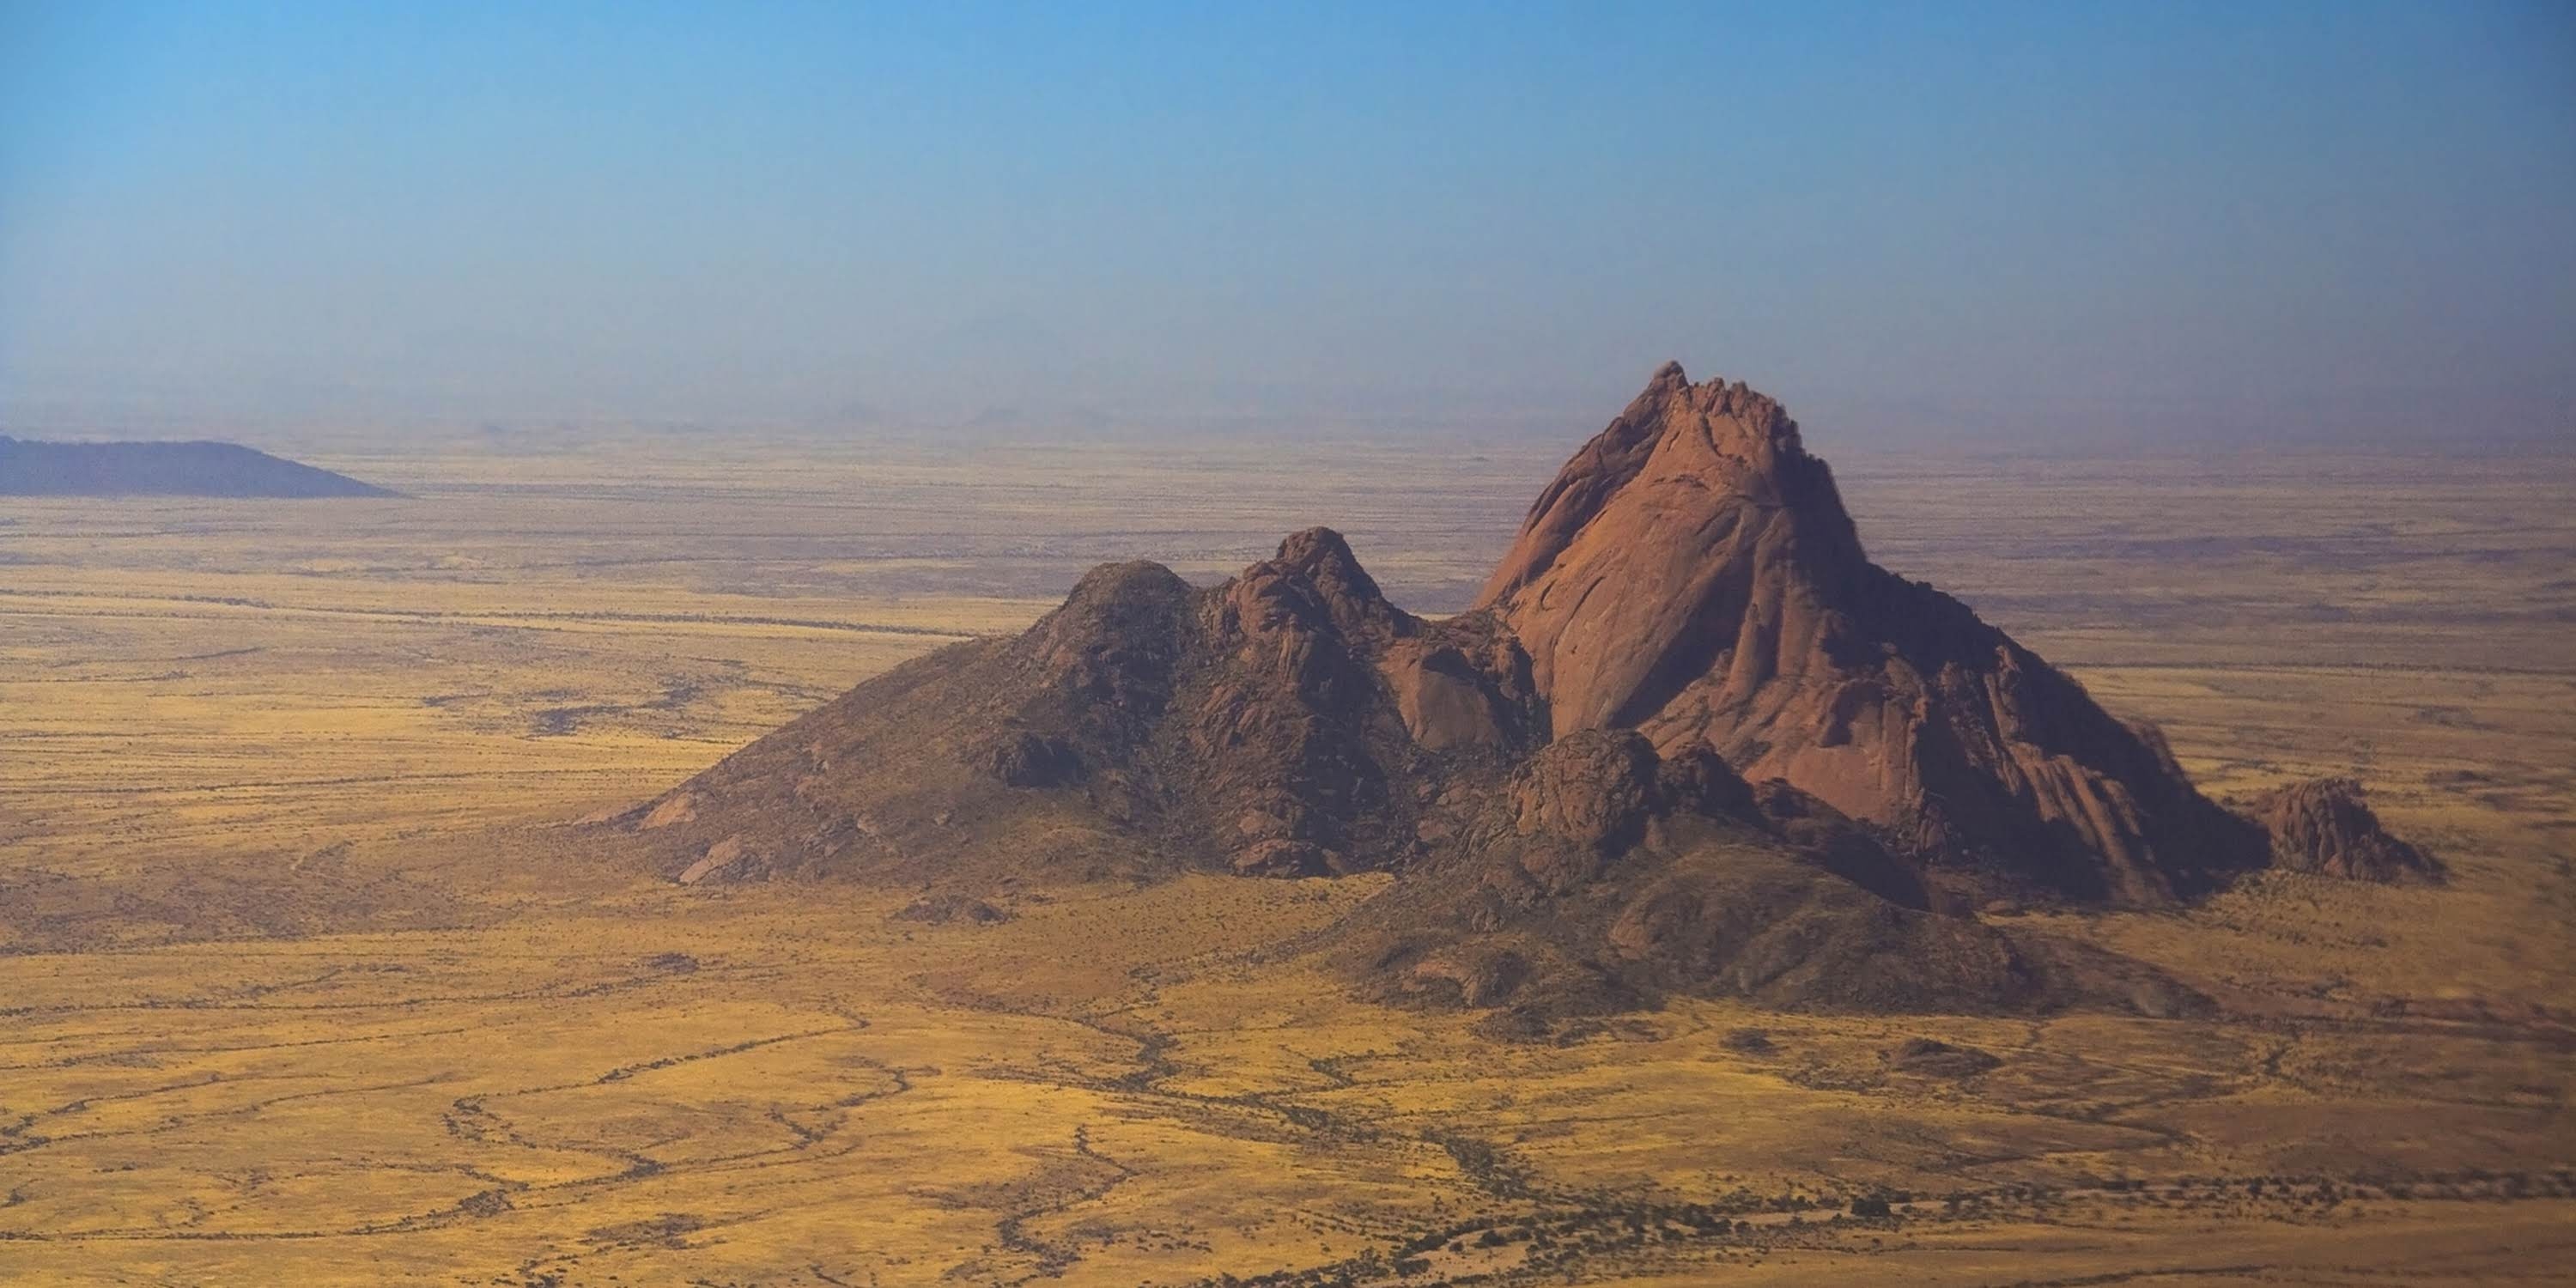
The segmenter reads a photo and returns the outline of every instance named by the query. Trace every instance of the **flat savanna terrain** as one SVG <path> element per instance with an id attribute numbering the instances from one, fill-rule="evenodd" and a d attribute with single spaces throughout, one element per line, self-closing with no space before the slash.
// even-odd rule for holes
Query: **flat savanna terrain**
<path id="1" fill-rule="evenodd" d="M 1339 526 L 1398 601 L 1428 612 L 1460 607 L 1572 440 L 1359 446 L 764 447 L 669 436 L 501 453 L 485 442 L 308 459 L 412 494 L 395 501 L 0 500 L 0 1283 L 790 1285 L 1282 1282 L 1292 1283 L 2568 1283 L 2576 1257 L 2576 1011 L 2576 460 L 2442 456 L 1920 460 L 1832 454 L 1875 557 L 1947 588 L 2081 678 L 2114 711 L 2160 721 L 2190 769 L 2221 796 L 2321 772 L 2358 775 L 2391 825 L 2450 863 L 2448 888 L 2392 889 L 2269 874 L 2183 914 L 2012 913 L 2156 962 L 2221 1001 L 2223 1018 L 1845 1016 L 1682 1001 L 1555 1046 L 1482 1041 L 1465 1017 L 1355 1001 L 1298 944 L 1379 883 L 1206 879 L 997 891 L 1002 924 L 898 920 L 914 892 L 835 885 L 682 890 L 649 879 L 572 818 L 646 798 L 850 684 L 951 639 L 1025 626 L 1095 561 L 1151 556 L 1201 581 L 1230 573 L 1303 525 Z M 1984 1072 L 1888 1059 L 1918 1036 L 1991 1052 Z"/>

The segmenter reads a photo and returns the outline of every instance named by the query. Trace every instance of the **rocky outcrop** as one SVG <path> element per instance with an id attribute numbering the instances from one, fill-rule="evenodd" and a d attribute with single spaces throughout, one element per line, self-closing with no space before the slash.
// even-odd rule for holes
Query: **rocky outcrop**
<path id="1" fill-rule="evenodd" d="M 2258 838 L 2195 790 L 2153 736 L 2107 715 L 2074 681 L 1981 620 L 1960 601 L 1870 564 L 1826 465 L 1803 448 L 1797 426 L 1776 402 L 1739 384 L 1690 382 L 1678 365 L 1666 365 L 1623 413 L 1572 458 L 1540 496 L 1478 602 L 1523 644 L 1555 737 L 1597 728 L 1635 728 L 1665 753 L 1708 748 L 1750 780 L 1781 779 L 1929 866 L 1935 879 L 1971 889 L 2002 884 L 2089 902 L 2158 906 L 2195 893 L 2262 857 Z"/>
<path id="2" fill-rule="evenodd" d="M 2384 884 L 2436 883 L 2444 879 L 2444 865 L 2418 848 L 2388 833 L 2366 802 L 2362 785 L 2353 778 L 2322 778 L 2286 785 L 2255 800 L 2250 812 L 2269 834 L 2273 866 L 2285 869 Z"/>

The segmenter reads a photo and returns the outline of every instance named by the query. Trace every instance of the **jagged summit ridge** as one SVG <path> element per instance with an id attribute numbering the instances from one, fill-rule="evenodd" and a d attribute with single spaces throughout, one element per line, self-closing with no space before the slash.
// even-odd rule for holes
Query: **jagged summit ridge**
<path id="1" fill-rule="evenodd" d="M 1772 625 L 1815 617 L 1779 597 L 1807 592 L 1861 558 L 1857 536 L 1824 463 L 1804 452 L 1797 425 L 1776 402 L 1740 384 L 1690 383 L 1678 364 L 1666 364 L 1627 409 L 1570 460 L 1540 496 L 1476 604 L 1501 613 L 1529 649 L 1552 710 L 1554 731 L 1641 725 L 1750 622 Z M 1769 662 L 1773 649 L 1743 651 L 1748 684 L 1769 678 L 1749 670 Z M 1803 565 L 1807 578 L 1765 577 L 1767 569 L 1791 563 Z"/>
<path id="2" fill-rule="evenodd" d="M 1693 385 L 1678 362 L 1667 362 L 1653 375 L 1644 391 L 1604 430 L 1584 446 L 1532 504 L 1517 541 L 1487 581 L 1478 603 L 1493 604 L 1511 597 L 1561 556 L 1618 492 L 1652 469 L 1776 491 L 1776 484 L 1764 488 L 1752 480 L 1774 478 L 1785 463 L 1822 470 L 1822 463 L 1805 454 L 1797 425 L 1778 403 L 1738 382 L 1730 386 L 1721 379 Z M 1837 495 L 1827 507 L 1807 507 L 1841 513 Z M 1656 459 L 1668 443 L 1677 443 L 1672 455 Z M 1830 490 L 1829 473 L 1821 482 Z"/>

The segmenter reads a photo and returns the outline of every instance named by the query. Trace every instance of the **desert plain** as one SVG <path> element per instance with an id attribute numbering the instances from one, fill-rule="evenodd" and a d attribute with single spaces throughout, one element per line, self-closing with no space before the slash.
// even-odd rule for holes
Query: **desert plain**
<path id="1" fill-rule="evenodd" d="M 1871 455 L 1821 440 L 1876 560 L 1954 592 L 2124 715 L 2157 721 L 2196 780 L 2222 798 L 2324 773 L 2359 777 L 2384 820 L 2449 866 L 2443 887 L 2386 887 L 2266 871 L 2181 912 L 1988 909 L 2150 961 L 2218 1002 L 2214 1017 L 1857 1015 L 1680 999 L 1541 1044 L 1478 1037 L 1470 1015 L 1363 1002 L 1317 961 L 1309 939 L 1385 878 L 1031 884 L 992 895 L 1003 921 L 906 919 L 915 891 L 816 881 L 681 889 L 573 824 L 651 797 L 854 683 L 950 641 L 1026 627 L 1095 562 L 1150 557 L 1212 582 L 1311 523 L 1340 528 L 1396 601 L 1425 614 L 1461 608 L 1574 438 L 1047 445 L 738 440 L 643 432 L 530 443 L 474 438 L 297 453 L 407 495 L 388 501 L 5 500 L 0 515 L 0 1282 L 94 1284 L 752 1285 L 1349 1283 L 2467 1284 L 2568 1282 L 2576 1256 L 2576 865 L 2576 462 L 2562 456 L 2355 452 Z M 1926 1038 L 1992 1061 L 1920 1059 Z"/>

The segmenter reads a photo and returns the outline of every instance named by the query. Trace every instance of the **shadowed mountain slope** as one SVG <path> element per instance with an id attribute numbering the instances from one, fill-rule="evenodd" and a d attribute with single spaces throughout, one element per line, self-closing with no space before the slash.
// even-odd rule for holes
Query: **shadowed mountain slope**
<path id="1" fill-rule="evenodd" d="M 30 441 L 0 436 L 0 495 L 59 496 L 177 495 L 215 497 L 302 499 L 352 497 L 393 497 L 396 493 L 345 476 L 233 444 L 214 442 L 126 442 L 80 443 Z"/>
<path id="2" fill-rule="evenodd" d="M 1026 865 L 1074 878 L 1197 867 L 1272 875 L 1316 875 L 1402 867 L 1426 850 L 1420 831 L 1452 778 L 1494 778 L 1534 740 L 1539 722 L 1519 653 L 1478 615 L 1429 624 L 1390 605 L 1338 535 L 1322 528 L 1290 536 L 1276 556 L 1213 588 L 1195 589 L 1157 563 L 1106 564 L 1085 577 L 1062 605 L 1017 640 L 968 642 L 895 669 L 739 752 L 635 816 L 682 878 L 859 870 L 914 880 Z"/>

